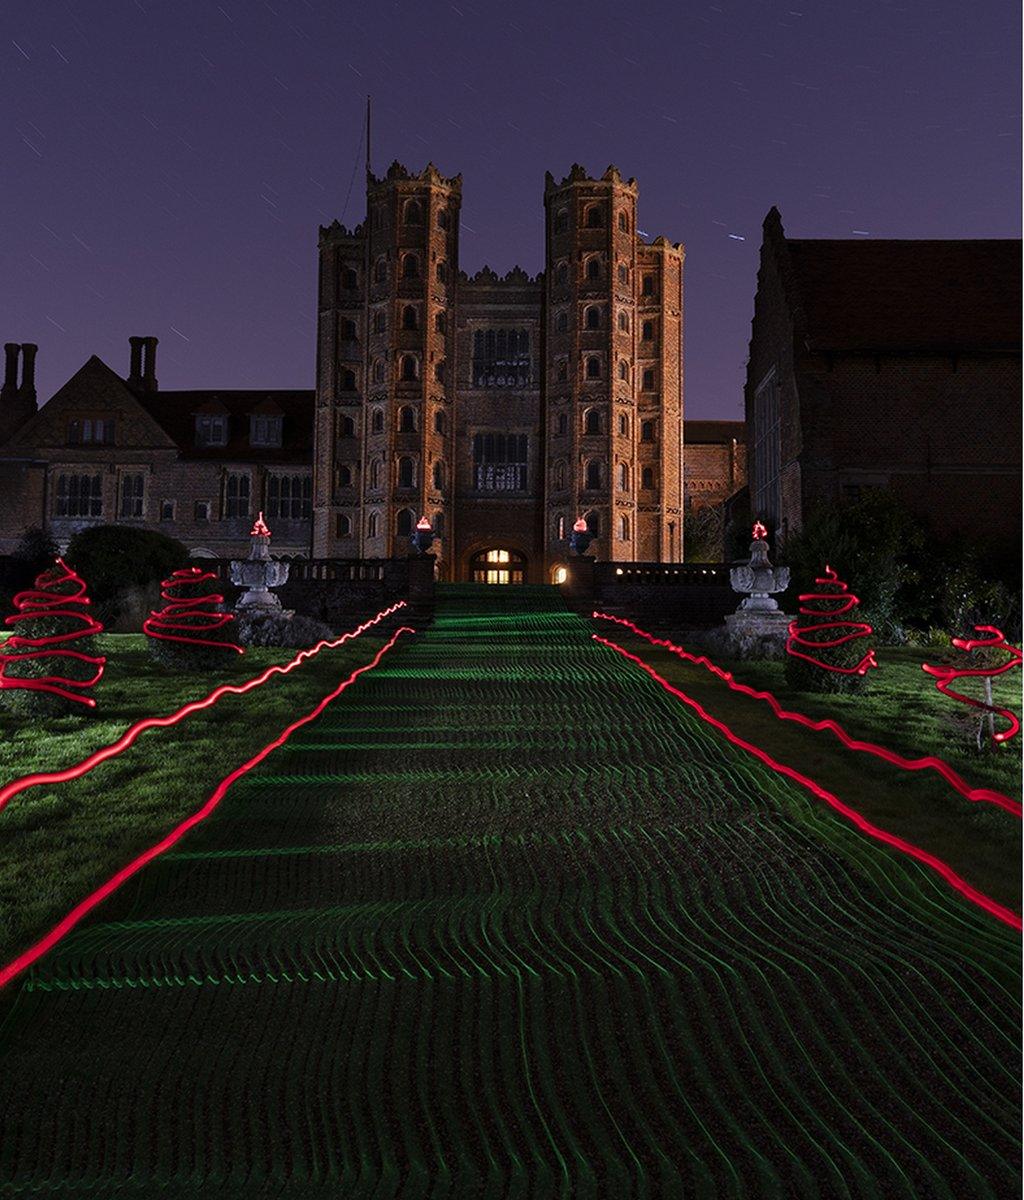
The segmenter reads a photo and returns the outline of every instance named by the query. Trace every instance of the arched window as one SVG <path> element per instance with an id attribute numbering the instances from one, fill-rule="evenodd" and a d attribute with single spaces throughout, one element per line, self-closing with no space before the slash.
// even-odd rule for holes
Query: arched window
<path id="1" fill-rule="evenodd" d="M 436 461 L 433 467 L 433 485 L 435 489 L 440 490 L 444 489 L 444 475 L 445 473 L 443 461 Z"/>
<path id="2" fill-rule="evenodd" d="M 436 279 L 442 283 L 447 283 L 448 273 L 447 264 L 444 260 L 437 262 L 435 270 Z"/>
<path id="3" fill-rule="evenodd" d="M 435 330 L 439 333 L 446 334 L 447 330 L 447 318 L 445 310 L 440 310 L 435 315 Z"/>
<path id="4" fill-rule="evenodd" d="M 601 279 L 601 265 L 600 261 L 597 257 L 593 257 L 587 260 L 586 269 L 586 279 L 592 281 Z"/>
<path id="5" fill-rule="evenodd" d="M 628 492 L 629 488 L 629 468 L 628 464 L 623 462 L 619 464 L 619 491 Z"/>
<path id="6" fill-rule="evenodd" d="M 642 391 L 651 391 L 655 390 L 655 372 L 653 368 L 648 368 L 643 370 L 642 377 Z"/>
<path id="7" fill-rule="evenodd" d="M 338 465 L 337 470 L 336 483 L 338 487 L 349 487 L 352 483 L 352 471 L 350 466 L 346 465 Z"/>
<path id="8" fill-rule="evenodd" d="M 350 267 L 346 267 L 342 273 L 342 287 L 348 290 L 355 290 L 358 286 L 358 275 L 356 270 Z"/>
<path id="9" fill-rule="evenodd" d="M 354 371 L 350 369 L 342 369 L 341 390 L 346 391 L 355 391 L 357 386 L 356 377 Z"/>
<path id="10" fill-rule="evenodd" d="M 628 232 L 629 224 L 627 215 L 624 211 L 620 211 L 618 217 L 618 226 L 620 231 Z"/>
<path id="11" fill-rule="evenodd" d="M 398 511 L 396 522 L 396 532 L 399 536 L 403 536 L 407 537 L 411 535 L 413 526 L 413 515 L 412 510 L 406 508 Z"/>
<path id="12" fill-rule="evenodd" d="M 651 420 L 646 420 L 641 423 L 641 441 L 646 442 L 652 442 L 656 440 L 656 428 L 655 421 Z"/>
<path id="13" fill-rule="evenodd" d="M 565 525 L 566 523 L 564 515 L 560 515 L 557 519 L 556 528 L 556 537 L 560 540 L 565 540 Z"/>
<path id="14" fill-rule="evenodd" d="M 356 340 L 358 336 L 356 322 L 350 319 L 345 319 L 342 323 L 342 338 L 345 340 Z"/>
<path id="15" fill-rule="evenodd" d="M 340 538 L 351 536 L 351 518 L 346 514 L 338 514 L 336 518 L 336 536 Z"/>
<path id="16" fill-rule="evenodd" d="M 415 225 L 419 225 L 423 223 L 422 216 L 422 209 L 419 201 L 413 199 L 406 202 L 404 209 L 404 220 L 406 224 Z"/>
<path id="17" fill-rule="evenodd" d="M 412 458 L 407 456 L 401 456 L 398 461 L 398 479 L 397 486 L 401 488 L 410 488 L 415 486 L 415 479 L 414 462 Z"/>
<path id="18" fill-rule="evenodd" d="M 618 327 L 621 332 L 629 332 L 629 318 L 627 312 L 624 310 L 620 310 L 618 316 Z"/>
<path id="19" fill-rule="evenodd" d="M 435 381 L 443 383 L 445 378 L 445 362 L 442 360 L 435 364 L 434 371 Z"/>
<path id="20" fill-rule="evenodd" d="M 450 226 L 450 217 L 447 209 L 440 209 L 437 214 L 437 224 L 440 229 L 448 230 Z"/>
<path id="21" fill-rule="evenodd" d="M 654 341 L 654 322 L 650 320 L 645 320 L 642 324 L 642 341 Z"/>
<path id="22" fill-rule="evenodd" d="M 654 486 L 654 475 L 653 468 L 649 467 L 642 468 L 641 485 L 642 489 L 652 489 Z"/>
<path id="23" fill-rule="evenodd" d="M 628 381 L 629 377 L 629 367 L 626 360 L 620 360 L 618 369 L 619 379 L 622 381 Z"/>
<path id="24" fill-rule="evenodd" d="M 379 309 L 374 313 L 373 328 L 373 333 L 382 333 L 386 331 L 386 316 L 383 309 Z"/>
<path id="25" fill-rule="evenodd" d="M 374 271 L 374 280 L 378 283 L 383 283 L 387 281 L 387 262 L 385 258 L 381 257 L 376 261 Z"/>
<path id="26" fill-rule="evenodd" d="M 601 328 L 601 311 L 598 306 L 592 305 L 585 308 L 585 328 L 589 330 L 596 330 Z"/>
<path id="27" fill-rule="evenodd" d="M 568 328 L 568 315 L 566 311 L 562 310 L 556 314 L 555 321 L 555 332 L 566 332 Z"/>
<path id="28" fill-rule="evenodd" d="M 340 437 L 353 437 L 356 433 L 355 419 L 349 415 L 342 415 L 339 420 L 338 431 Z"/>
<path id="29" fill-rule="evenodd" d="M 586 379 L 599 379 L 601 376 L 601 366 L 600 359 L 596 356 L 589 356 L 586 361 Z"/>
<path id="30" fill-rule="evenodd" d="M 601 488 L 602 484 L 602 464 L 600 460 L 593 459 L 588 461 L 586 465 L 585 486 L 587 490 L 597 490 Z"/>
<path id="31" fill-rule="evenodd" d="M 566 435 L 568 431 L 567 426 L 567 413 L 563 412 L 558 415 L 557 424 L 557 433 L 562 436 Z"/>
<path id="32" fill-rule="evenodd" d="M 555 276 L 555 281 L 558 286 L 563 286 L 567 285 L 568 279 L 568 265 L 564 262 L 557 265 Z"/>
<path id="33" fill-rule="evenodd" d="M 446 430 L 446 418 L 444 410 L 438 408 L 434 415 L 434 427 L 436 432 L 443 435 Z"/>
<path id="34" fill-rule="evenodd" d="M 623 437 L 628 436 L 629 426 L 628 417 L 623 413 L 619 413 L 618 423 L 619 435 Z"/>
<path id="35" fill-rule="evenodd" d="M 628 516 L 624 515 L 620 517 L 620 533 L 619 535 L 621 540 L 628 541 L 630 536 L 629 525 L 629 520 Z"/>
<path id="36" fill-rule="evenodd" d="M 369 514 L 367 525 L 367 534 L 369 538 L 377 538 L 379 531 L 379 517 L 377 512 L 374 511 Z"/>
<path id="37" fill-rule="evenodd" d="M 600 536 L 600 514 L 594 511 L 590 511 L 585 516 L 585 521 L 589 532 L 595 537 Z"/>
<path id="38" fill-rule="evenodd" d="M 371 431 L 374 433 L 382 433 L 384 429 L 384 414 L 382 409 L 378 408 L 373 410 L 371 418 Z"/>
<path id="39" fill-rule="evenodd" d="M 416 330 L 418 327 L 418 314 L 415 306 L 411 305 L 407 305 L 403 307 L 402 324 L 402 328 L 406 330 Z"/>
<path id="40" fill-rule="evenodd" d="M 557 235 L 568 231 L 568 210 L 562 209 L 556 213 L 554 224 L 554 231 Z"/>
<path id="41" fill-rule="evenodd" d="M 370 486 L 373 488 L 379 488 L 381 484 L 382 463 L 380 459 L 374 459 L 371 464 L 370 475 Z"/>
<path id="42" fill-rule="evenodd" d="M 401 362 L 401 380 L 407 382 L 417 380 L 418 376 L 417 369 L 417 361 L 414 355 L 403 355 Z"/>
<path id="43" fill-rule="evenodd" d="M 373 365 L 373 381 L 376 383 L 383 383 L 385 376 L 385 367 L 383 359 L 376 359 Z"/>
<path id="44" fill-rule="evenodd" d="M 586 219 L 585 223 L 587 228 L 603 228 L 604 224 L 604 219 L 602 210 L 600 206 L 595 204 L 590 206 L 586 211 Z"/>
<path id="45" fill-rule="evenodd" d="M 419 259 L 417 255 L 409 253 L 403 256 L 402 261 L 402 277 L 405 279 L 414 279 L 419 277 Z"/>
<path id="46" fill-rule="evenodd" d="M 564 490 L 566 485 L 566 467 L 564 462 L 558 462 L 555 468 L 555 489 L 559 491 Z"/>
<path id="47" fill-rule="evenodd" d="M 601 413 L 598 409 L 593 408 L 586 410 L 584 422 L 584 433 L 587 435 L 599 435 L 602 431 Z"/>
<path id="48" fill-rule="evenodd" d="M 650 274 L 645 274 L 642 279 L 642 295 L 647 296 L 651 296 L 655 295 L 655 283 L 654 276 Z"/>
<path id="49" fill-rule="evenodd" d="M 623 285 L 627 285 L 629 281 L 629 274 L 627 266 L 624 264 L 620 263 L 617 270 L 618 282 Z"/>
<path id="50" fill-rule="evenodd" d="M 398 432 L 407 433 L 415 432 L 416 427 L 414 410 L 411 406 L 405 405 L 400 408 L 398 414 L 399 419 L 398 424 Z"/>

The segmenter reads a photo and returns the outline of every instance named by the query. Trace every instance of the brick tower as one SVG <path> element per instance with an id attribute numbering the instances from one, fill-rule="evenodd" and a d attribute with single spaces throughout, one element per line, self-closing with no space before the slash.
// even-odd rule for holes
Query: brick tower
<path id="1" fill-rule="evenodd" d="M 546 326 L 545 383 L 546 487 L 545 559 L 550 564 L 565 555 L 564 538 L 576 517 L 583 515 L 596 536 L 591 552 L 604 561 L 678 561 L 681 557 L 682 372 L 680 355 L 683 250 L 661 238 L 648 247 L 636 232 L 637 185 L 610 166 L 601 179 L 592 179 L 576 164 L 561 184 L 546 176 Z"/>

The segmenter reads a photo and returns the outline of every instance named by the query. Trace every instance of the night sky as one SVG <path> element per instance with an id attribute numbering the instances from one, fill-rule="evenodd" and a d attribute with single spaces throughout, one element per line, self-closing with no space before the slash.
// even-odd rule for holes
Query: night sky
<path id="1" fill-rule="evenodd" d="M 5 0 L 0 6 L 0 262 L 0 341 L 37 341 L 39 398 L 47 399 L 93 352 L 126 375 L 129 334 L 159 336 L 158 373 L 162 387 L 313 387 L 317 226 L 336 217 L 351 225 L 363 219 L 362 126 L 366 92 L 374 94 L 373 167 L 379 175 L 395 157 L 417 171 L 431 159 L 444 174 L 463 173 L 461 268 L 542 269 L 544 171 L 561 179 L 576 160 L 597 176 L 611 163 L 640 182 L 639 228 L 686 243 L 686 405 L 688 417 L 739 417 L 763 215 L 775 203 L 792 237 L 1019 237 L 1020 155 L 1019 4 L 980 0 L 667 2 L 435 0 L 352 4 L 313 0 Z"/>

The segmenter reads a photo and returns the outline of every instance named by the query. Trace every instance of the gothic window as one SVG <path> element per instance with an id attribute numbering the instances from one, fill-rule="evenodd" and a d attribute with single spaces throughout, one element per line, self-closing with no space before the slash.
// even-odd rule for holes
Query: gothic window
<path id="1" fill-rule="evenodd" d="M 654 486 L 654 475 L 653 468 L 649 467 L 642 468 L 641 485 L 642 489 L 652 489 Z"/>
<path id="2" fill-rule="evenodd" d="M 413 527 L 413 513 L 411 509 L 406 508 L 401 510 L 397 513 L 396 524 L 396 531 L 397 535 L 407 537 L 411 535 Z"/>
<path id="3" fill-rule="evenodd" d="M 443 435 L 446 430 L 446 419 L 444 411 L 442 409 L 438 409 L 435 413 L 434 420 L 434 427 L 436 432 Z"/>
<path id="4" fill-rule="evenodd" d="M 642 341 L 654 341 L 654 322 L 650 320 L 645 320 L 642 325 Z"/>
<path id="5" fill-rule="evenodd" d="M 250 492 L 251 482 L 248 474 L 237 474 L 233 473 L 228 475 L 226 483 L 224 514 L 225 519 L 239 519 L 248 517 L 250 508 Z"/>
<path id="6" fill-rule="evenodd" d="M 603 212 L 600 206 L 595 204 L 587 208 L 585 224 L 587 228 L 603 228 L 604 224 Z"/>
<path id="7" fill-rule="evenodd" d="M 376 261 L 374 271 L 374 280 L 378 283 L 383 283 L 387 281 L 387 263 L 386 258 L 382 257 Z"/>
<path id="8" fill-rule="evenodd" d="M 595 257 L 591 257 L 586 264 L 586 279 L 590 281 L 600 280 L 601 276 L 601 264 L 599 258 Z"/>
<path id="9" fill-rule="evenodd" d="M 563 412 L 559 414 L 558 419 L 557 431 L 559 435 L 563 436 L 567 435 L 568 430 L 567 427 L 568 421 L 566 413 Z"/>
<path id="10" fill-rule="evenodd" d="M 557 285 L 563 287 L 567 285 L 568 281 L 568 267 L 566 263 L 562 262 L 556 266 L 555 281 Z"/>
<path id="11" fill-rule="evenodd" d="M 373 365 L 373 381 L 376 383 L 383 383 L 385 376 L 385 365 L 383 359 L 376 359 Z"/>
<path id="12" fill-rule="evenodd" d="M 655 283 L 654 276 L 650 274 L 644 274 L 642 281 L 642 295 L 647 296 L 655 296 Z"/>
<path id="13" fill-rule="evenodd" d="M 371 418 L 371 431 L 374 433 L 382 433 L 384 429 L 384 414 L 382 409 L 378 408 L 373 410 Z"/>
<path id="14" fill-rule="evenodd" d="M 586 379 L 601 379 L 601 366 L 600 359 L 596 356 L 589 356 L 586 361 Z"/>
<path id="15" fill-rule="evenodd" d="M 414 279 L 419 277 L 419 259 L 417 255 L 413 254 L 405 254 L 402 259 L 402 277 L 405 279 Z"/>
<path id="16" fill-rule="evenodd" d="M 559 235 L 568 231 L 568 210 L 562 209 L 556 213 L 554 225 L 554 232 Z"/>
<path id="17" fill-rule="evenodd" d="M 629 492 L 629 468 L 627 463 L 619 463 L 619 490 L 625 492 Z"/>
<path id="18" fill-rule="evenodd" d="M 356 340 L 358 336 L 356 322 L 351 319 L 345 319 L 342 323 L 342 336 L 343 340 Z"/>
<path id="19" fill-rule="evenodd" d="M 590 305 L 585 310 L 585 328 L 589 330 L 596 330 L 601 328 L 601 311 L 598 306 Z"/>
<path id="20" fill-rule="evenodd" d="M 418 317 L 416 308 L 412 305 L 407 305 L 403 307 L 402 324 L 402 328 L 406 330 L 414 330 L 418 329 Z"/>
<path id="21" fill-rule="evenodd" d="M 641 424 L 641 441 L 646 442 L 652 442 L 656 440 L 656 424 L 654 420 L 644 420 Z"/>
<path id="22" fill-rule="evenodd" d="M 132 473 L 121 476 L 121 494 L 120 517 L 125 518 L 141 518 L 144 514 L 143 510 L 144 490 L 144 476 L 140 473 Z"/>
<path id="23" fill-rule="evenodd" d="M 414 409 L 410 406 L 406 405 L 401 407 L 398 412 L 398 431 L 402 433 L 408 433 L 415 432 L 416 426 Z"/>
<path id="24" fill-rule="evenodd" d="M 617 271 L 618 282 L 623 285 L 628 285 L 629 279 L 629 273 L 628 268 L 625 264 L 619 263 Z"/>
<path id="25" fill-rule="evenodd" d="M 340 416 L 338 424 L 338 436 L 343 437 L 351 437 L 355 436 L 356 432 L 355 420 L 352 416 L 344 414 Z"/>
<path id="26" fill-rule="evenodd" d="M 370 469 L 370 487 L 377 490 L 381 484 L 381 474 L 382 464 L 379 458 L 372 461 Z"/>
<path id="27" fill-rule="evenodd" d="M 629 224 L 627 215 L 624 211 L 620 211 L 618 218 L 618 226 L 620 231 L 628 232 Z"/>
<path id="28" fill-rule="evenodd" d="M 585 488 L 588 490 L 599 490 L 602 486 L 602 464 L 600 460 L 595 459 L 587 461 L 585 476 Z"/>
<path id="29" fill-rule="evenodd" d="M 619 435 L 623 437 L 628 436 L 629 425 L 627 416 L 624 414 L 619 414 L 618 423 Z"/>
<path id="30" fill-rule="evenodd" d="M 566 332 L 568 328 L 568 315 L 566 311 L 562 310 L 555 316 L 555 331 L 561 333 Z"/>
<path id="31" fill-rule="evenodd" d="M 600 514 L 594 511 L 590 511 L 585 516 L 585 520 L 588 530 L 592 536 L 596 537 L 600 536 Z"/>
<path id="32" fill-rule="evenodd" d="M 447 330 L 447 319 L 446 312 L 442 310 L 437 312 L 435 316 L 435 331 L 442 334 L 446 334 Z"/>
<path id="33" fill-rule="evenodd" d="M 401 380 L 405 382 L 417 381 L 418 376 L 417 369 L 418 365 L 415 357 L 411 355 L 403 355 L 401 362 Z"/>
<path id="34" fill-rule="evenodd" d="M 342 272 L 342 287 L 347 290 L 355 290 L 358 286 L 358 275 L 356 270 L 351 267 L 345 267 Z"/>
<path id="35" fill-rule="evenodd" d="M 642 390 L 647 391 L 651 391 L 655 390 L 655 371 L 651 368 L 643 369 L 642 380 Z"/>
<path id="36" fill-rule="evenodd" d="M 336 537 L 341 538 L 347 537 L 351 535 L 351 519 L 349 515 L 345 514 L 337 514 L 336 521 Z"/>
<path id="37" fill-rule="evenodd" d="M 628 381 L 629 377 L 629 368 L 628 363 L 624 360 L 620 360 L 619 365 L 619 379 L 622 381 Z"/>
<path id="38" fill-rule="evenodd" d="M 522 388 L 530 386 L 532 370 L 530 335 L 527 329 L 490 329 L 479 329 L 474 332 L 472 363 L 473 386 L 477 388 Z"/>
<path id="39" fill-rule="evenodd" d="M 379 309 L 374 313 L 373 326 L 373 332 L 378 334 L 386 332 L 386 316 L 383 309 Z"/>
<path id="40" fill-rule="evenodd" d="M 378 512 L 374 511 L 369 514 L 367 525 L 367 534 L 369 538 L 377 538 L 379 530 L 379 517 Z"/>
<path id="41" fill-rule="evenodd" d="M 401 456 L 398 460 L 398 469 L 397 486 L 400 488 L 411 488 L 415 486 L 415 465 L 413 459 L 408 456 Z"/>
<path id="42" fill-rule="evenodd" d="M 336 486 L 342 488 L 351 486 L 352 482 L 352 468 L 348 465 L 339 465 L 336 469 Z"/>
<path id="43" fill-rule="evenodd" d="M 628 516 L 624 515 L 620 517 L 620 539 L 624 541 L 628 541 L 630 536 L 629 525 L 629 520 Z"/>
<path id="44" fill-rule="evenodd" d="M 588 435 L 600 435 L 602 431 L 601 413 L 598 409 L 592 408 L 586 411 L 584 423 L 584 433 Z"/>
<path id="45" fill-rule="evenodd" d="M 445 378 L 445 362 L 442 360 L 435 364 L 434 373 L 435 381 L 443 383 Z"/>
<path id="46" fill-rule="evenodd" d="M 440 490 L 444 488 L 444 463 L 438 460 L 433 467 L 433 485 L 435 489 Z"/>
<path id="47" fill-rule="evenodd" d="M 474 480 L 475 489 L 483 491 L 523 491 L 527 486 L 528 443 L 526 433 L 477 432 L 473 440 Z"/>
<path id="48" fill-rule="evenodd" d="M 753 466 L 751 495 L 755 512 L 773 529 L 778 523 L 781 513 L 781 412 L 779 387 L 774 367 L 755 389 L 753 410 Z"/>
<path id="49" fill-rule="evenodd" d="M 621 332 L 629 332 L 629 318 L 627 312 L 624 310 L 620 310 L 618 317 L 618 327 Z"/>
<path id="50" fill-rule="evenodd" d="M 422 216 L 422 209 L 420 203 L 416 200 L 410 200 L 406 202 L 404 210 L 404 220 L 406 224 L 413 225 L 419 225 L 423 223 Z"/>
<path id="51" fill-rule="evenodd" d="M 439 283 L 447 283 L 448 274 L 447 263 L 444 261 L 439 261 L 436 265 L 435 272 L 436 278 Z"/>
<path id="52" fill-rule="evenodd" d="M 355 391 L 357 386 L 355 371 L 348 369 L 343 369 L 341 375 L 341 390 L 346 391 Z"/>
<path id="53" fill-rule="evenodd" d="M 560 540 L 565 540 L 565 519 L 564 515 L 560 515 L 557 519 L 556 530 L 556 537 Z"/>
<path id="54" fill-rule="evenodd" d="M 566 485 L 566 466 L 564 462 L 558 462 L 555 468 L 555 489 L 561 491 L 565 489 Z"/>
<path id="55" fill-rule="evenodd" d="M 448 230 L 450 226 L 450 217 L 447 209 L 442 209 L 438 211 L 437 218 L 438 227 L 444 230 Z"/>

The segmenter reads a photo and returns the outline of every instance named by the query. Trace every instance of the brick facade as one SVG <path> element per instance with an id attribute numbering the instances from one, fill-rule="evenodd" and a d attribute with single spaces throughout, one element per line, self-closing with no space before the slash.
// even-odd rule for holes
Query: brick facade
<path id="1" fill-rule="evenodd" d="M 684 437 L 686 452 L 683 490 L 685 511 L 696 511 L 706 506 L 720 505 L 746 485 L 746 427 L 743 421 L 694 420 L 685 422 Z"/>

